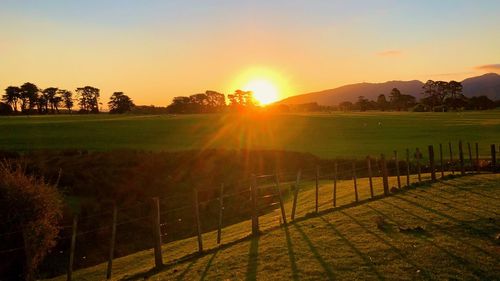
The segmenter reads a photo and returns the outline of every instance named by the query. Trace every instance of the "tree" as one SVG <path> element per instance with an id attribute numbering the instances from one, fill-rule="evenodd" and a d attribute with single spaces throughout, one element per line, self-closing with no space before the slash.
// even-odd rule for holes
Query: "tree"
<path id="1" fill-rule="evenodd" d="M 359 95 L 358 100 L 356 103 L 356 108 L 357 106 L 360 111 L 366 111 L 368 108 L 370 104 L 368 98 L 367 100 L 364 96 L 360 96 Z"/>
<path id="2" fill-rule="evenodd" d="M 234 94 L 230 95 L 228 95 L 228 98 L 230 102 L 230 106 L 234 109 L 239 111 L 247 109 L 252 109 L 256 107 L 257 105 L 256 101 L 253 97 L 253 92 L 251 91 L 236 90 Z"/>
<path id="3" fill-rule="evenodd" d="M 339 109 L 343 111 L 348 111 L 352 110 L 353 106 L 353 103 L 349 101 L 344 101 L 339 104 Z"/>
<path id="4" fill-rule="evenodd" d="M 21 97 L 21 89 L 18 87 L 14 86 L 10 86 L 5 89 L 5 93 L 2 97 L 2 100 L 13 108 L 14 112 L 17 112 L 17 104 Z"/>
<path id="5" fill-rule="evenodd" d="M 24 252 L 24 257 L 21 262 L 14 254 L 11 260 L 5 262 L 12 262 L 12 265 L 23 264 L 24 279 L 30 281 L 35 279 L 35 273 L 38 266 L 51 248 L 55 245 L 57 236 L 59 231 L 58 223 L 62 216 L 62 199 L 55 186 L 50 185 L 33 176 L 27 176 L 23 168 L 18 164 L 7 162 L 0 162 L 0 200 L 3 202 L 0 205 L 0 230 L 2 233 L 15 231 L 19 231 L 20 234 L 11 238 L 23 244 Z M 9 272 L 15 279 L 19 279 L 19 272 Z M 9 241 L 3 240 L 4 243 L 13 243 L 16 241 Z M 19 270 L 16 268 L 9 267 L 13 270 Z"/>
<path id="6" fill-rule="evenodd" d="M 11 106 L 10 105 L 6 103 L 0 102 L 0 115 L 8 115 L 12 114 L 13 111 Z"/>
<path id="7" fill-rule="evenodd" d="M 114 92 L 110 98 L 110 101 L 108 102 L 109 110 L 110 108 L 110 113 L 124 113 L 130 111 L 135 106 L 132 100 L 126 95 L 122 92 Z"/>
<path id="8" fill-rule="evenodd" d="M 171 113 L 190 113 L 190 99 L 189 97 L 181 96 L 177 96 L 179 97 L 174 97 L 171 104 L 167 107 L 168 112 Z"/>
<path id="9" fill-rule="evenodd" d="M 32 110 L 35 106 L 37 102 L 38 98 L 39 89 L 35 84 L 27 82 L 20 87 L 21 111 L 24 112 L 31 112 Z"/>
<path id="10" fill-rule="evenodd" d="M 388 109 L 389 107 L 389 102 L 387 100 L 385 95 L 384 94 L 380 94 L 377 98 L 377 106 L 380 110 L 384 111 Z"/>
<path id="11" fill-rule="evenodd" d="M 58 95 L 61 99 L 62 102 L 64 106 L 69 112 L 69 113 L 73 112 L 71 110 L 74 105 L 73 98 L 73 94 L 71 91 L 65 90 L 58 90 Z"/>
<path id="12" fill-rule="evenodd" d="M 225 97 L 224 94 L 219 93 L 215 91 L 211 91 L 209 90 L 205 92 L 207 99 L 208 112 L 221 112 L 225 109 L 226 105 Z"/>
<path id="13" fill-rule="evenodd" d="M 422 94 L 425 96 L 421 101 L 422 103 L 431 109 L 431 111 L 434 111 L 434 107 L 435 107 L 440 104 L 439 103 L 439 95 L 437 89 L 437 83 L 432 80 L 428 80 L 423 86 L 423 90 L 424 90 Z"/>
<path id="14" fill-rule="evenodd" d="M 464 107 L 466 104 L 466 99 L 462 92 L 463 91 L 463 87 L 461 83 L 459 82 L 454 81 L 450 81 L 448 84 L 448 90 L 447 90 L 449 95 L 445 101 L 447 105 L 455 110 L 459 108 Z"/>
<path id="15" fill-rule="evenodd" d="M 100 90 L 97 88 L 89 86 L 86 86 L 81 88 L 77 88 L 76 92 L 78 96 L 79 101 L 80 111 L 83 113 L 99 113 L 99 104 Z"/>

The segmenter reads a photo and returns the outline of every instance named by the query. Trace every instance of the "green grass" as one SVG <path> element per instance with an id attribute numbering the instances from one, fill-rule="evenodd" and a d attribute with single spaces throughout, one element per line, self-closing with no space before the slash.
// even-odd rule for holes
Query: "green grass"
<path id="1" fill-rule="evenodd" d="M 303 182 L 298 202 L 298 220 L 287 227 L 279 227 L 278 211 L 263 215 L 260 220 L 263 233 L 259 238 L 247 238 L 250 231 L 249 220 L 223 229 L 223 243 L 229 243 L 219 248 L 215 243 L 215 232 L 205 233 L 203 237 L 207 252 L 199 257 L 179 259 L 196 251 L 196 239 L 192 238 L 163 245 L 163 256 L 168 266 L 160 272 L 151 271 L 153 264 L 153 255 L 151 250 L 116 259 L 113 270 L 115 280 L 271 280 L 421 280 L 496 280 L 500 278 L 498 265 L 500 260 L 498 239 L 500 212 L 500 175 L 485 174 L 457 178 L 406 190 L 401 193 L 346 208 L 331 209 L 332 182 L 322 181 L 320 187 L 320 211 L 318 216 L 307 215 L 314 210 L 314 190 L 311 182 Z M 100 280 L 104 278 L 106 264 L 100 265 L 74 272 L 75 280 Z M 346 205 L 354 201 L 352 181 L 341 181 L 338 186 L 338 205 Z M 358 186 L 361 200 L 369 198 L 368 179 L 359 179 Z M 382 193 L 380 179 L 374 181 L 376 196 Z M 390 178 L 390 186 L 396 185 L 396 178 Z M 287 200 L 286 207 L 289 217 L 291 205 Z M 423 231 L 403 229 L 421 227 Z M 53 280 L 65 280 L 63 275 Z M 411 182 L 417 181 L 413 176 Z"/>
<path id="2" fill-rule="evenodd" d="M 448 141 L 453 141 L 456 154 L 456 144 L 459 139 L 472 143 L 479 142 L 481 153 L 486 157 L 489 153 L 489 144 L 498 142 L 500 138 L 500 111 L 483 111 L 481 112 L 447 113 L 413 113 L 383 112 L 283 115 L 240 116 L 236 115 L 138 116 L 131 115 L 117 116 L 103 114 L 96 116 L 25 116 L 0 118 L 0 149 L 7 150 L 24 151 L 36 149 L 68 149 L 73 148 L 93 150 L 136 149 L 142 150 L 169 151 L 204 148 L 253 149 L 277 149 L 312 153 L 318 156 L 328 158 L 342 156 L 364 156 L 369 154 L 390 153 L 395 149 L 401 152 L 405 149 L 419 147 L 425 150 L 427 145 L 441 143 L 445 144 L 445 157 L 448 153 L 447 146 Z"/>

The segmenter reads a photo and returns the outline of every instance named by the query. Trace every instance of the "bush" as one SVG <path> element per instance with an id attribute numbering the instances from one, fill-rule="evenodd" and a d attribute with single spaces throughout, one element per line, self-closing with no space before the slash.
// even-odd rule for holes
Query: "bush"
<path id="1" fill-rule="evenodd" d="M 1 233 L 15 232 L 20 231 L 17 235 L 8 239 L 2 239 L 2 248 L 15 248 L 20 247 L 24 248 L 24 257 L 10 254 L 9 259 L 2 259 L 0 279 L 18 279 L 23 275 L 25 280 L 34 280 L 36 269 L 45 256 L 54 245 L 59 231 L 58 222 L 62 215 L 62 198 L 54 186 L 44 183 L 41 179 L 26 175 L 21 165 L 5 161 L 0 163 L 0 206 L 0 229 Z M 15 246 L 15 242 L 20 243 Z"/>
<path id="2" fill-rule="evenodd" d="M 427 111 L 425 105 L 418 103 L 420 104 L 415 105 L 412 109 L 413 112 L 423 112 Z"/>
<path id="3" fill-rule="evenodd" d="M 9 105 L 5 103 L 0 102 L 0 115 L 9 115 L 13 113 L 12 107 Z"/>

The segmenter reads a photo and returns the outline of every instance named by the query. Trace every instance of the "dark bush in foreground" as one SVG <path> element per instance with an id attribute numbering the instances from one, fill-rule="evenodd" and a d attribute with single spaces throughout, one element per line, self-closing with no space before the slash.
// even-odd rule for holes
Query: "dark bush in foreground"
<path id="1" fill-rule="evenodd" d="M 0 268 L 0 280 L 20 279 L 22 275 L 25 280 L 34 280 L 36 269 L 46 255 L 55 244 L 58 233 L 58 222 L 62 214 L 62 200 L 56 188 L 33 176 L 26 176 L 20 165 L 9 162 L 1 162 L 0 167 L 0 233 L 5 234 L 0 245 L 2 250 Z"/>

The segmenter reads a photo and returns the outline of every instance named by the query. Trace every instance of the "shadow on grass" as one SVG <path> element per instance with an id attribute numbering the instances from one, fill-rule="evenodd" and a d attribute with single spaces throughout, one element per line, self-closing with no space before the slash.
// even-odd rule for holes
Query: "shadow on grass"
<path id="1" fill-rule="evenodd" d="M 407 255 L 388 241 L 376 233 L 372 231 L 369 229 L 359 221 L 352 216 L 343 211 L 339 212 L 341 213 L 349 218 L 354 222 L 357 224 L 367 232 L 369 233 L 383 243 L 391 248 L 391 250 L 401 257 L 405 262 L 411 265 L 416 269 L 421 271 L 424 276 L 425 277 L 430 280 L 431 278 L 430 272 L 426 269 L 416 264 L 410 259 L 409 259 Z"/>
<path id="2" fill-rule="evenodd" d="M 482 270 L 473 265 L 471 262 L 463 258 L 452 253 L 448 250 L 441 246 L 437 244 L 430 238 L 424 235 L 415 235 L 418 239 L 422 240 L 436 248 L 454 260 L 463 267 L 466 268 L 475 275 L 482 280 L 494 280 L 489 275 Z M 380 215 L 384 217 L 388 220 L 398 225 L 400 225 L 390 217 L 381 211 L 371 207 L 370 208 Z M 411 215 L 414 215 L 409 212 L 401 208 L 387 202 L 383 201 L 381 202 L 389 204 Z M 451 238 L 455 239 L 457 238 L 452 236 Z"/>
<path id="3" fill-rule="evenodd" d="M 299 280 L 297 264 L 296 263 L 295 253 L 293 248 L 293 244 L 290 235 L 289 231 L 288 226 L 285 226 L 284 229 L 286 240 L 288 255 L 290 260 L 290 264 L 292 272 L 292 280 L 296 281 Z"/>
<path id="4" fill-rule="evenodd" d="M 490 194 L 486 194 L 473 190 L 470 188 L 464 188 L 462 185 L 458 184 L 454 184 L 448 181 L 442 181 L 440 182 L 444 185 L 451 186 L 462 191 L 466 191 L 473 194 L 492 200 L 500 201 L 500 198 L 493 196 Z"/>
<path id="5" fill-rule="evenodd" d="M 256 280 L 257 275 L 258 259 L 258 247 L 259 237 L 253 237 L 250 241 L 250 246 L 248 256 L 249 256 L 246 275 L 246 279 L 247 281 Z"/>
<path id="6" fill-rule="evenodd" d="M 185 280 L 185 276 L 191 269 L 198 260 L 192 260 L 187 267 L 183 270 L 179 276 L 177 276 L 176 280 L 180 281 Z"/>
<path id="7" fill-rule="evenodd" d="M 320 219 L 324 221 L 327 226 L 334 231 L 336 235 L 340 237 L 342 241 L 352 249 L 365 263 L 373 272 L 377 277 L 378 280 L 385 280 L 385 279 L 376 269 L 370 259 L 365 256 L 359 249 L 355 247 L 353 243 L 345 236 L 332 224 L 324 218 L 320 216 Z"/>
<path id="8" fill-rule="evenodd" d="M 319 253 L 317 249 L 306 234 L 298 224 L 294 224 L 293 226 L 295 227 L 302 237 L 315 257 L 323 268 L 324 269 L 327 276 L 328 280 L 335 280 L 335 277 L 333 272 L 329 265 L 327 264 L 323 258 Z"/>
<path id="9" fill-rule="evenodd" d="M 200 280 L 205 280 L 207 274 L 212 264 L 212 263 L 216 256 L 218 252 L 217 250 L 216 252 L 214 252 L 208 261 L 202 274 L 200 278 Z"/>

